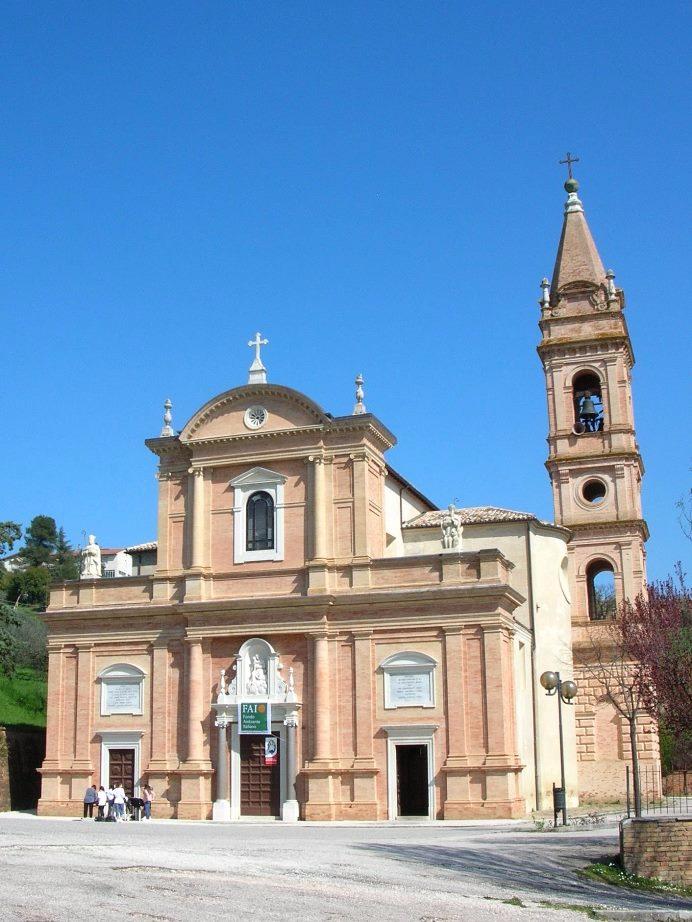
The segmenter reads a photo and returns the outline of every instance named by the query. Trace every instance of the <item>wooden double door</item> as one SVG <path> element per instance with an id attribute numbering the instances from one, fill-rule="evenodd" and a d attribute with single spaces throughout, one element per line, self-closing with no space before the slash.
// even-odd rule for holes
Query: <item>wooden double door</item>
<path id="1" fill-rule="evenodd" d="M 240 804 L 242 816 L 257 816 L 278 817 L 280 813 L 280 767 L 281 757 L 279 732 L 271 734 L 277 739 L 276 760 L 274 764 L 266 764 L 265 755 L 265 737 L 258 735 L 240 735 Z"/>
<path id="2" fill-rule="evenodd" d="M 111 787 L 122 785 L 128 797 L 134 796 L 135 753 L 134 749 L 109 749 L 109 783 Z"/>

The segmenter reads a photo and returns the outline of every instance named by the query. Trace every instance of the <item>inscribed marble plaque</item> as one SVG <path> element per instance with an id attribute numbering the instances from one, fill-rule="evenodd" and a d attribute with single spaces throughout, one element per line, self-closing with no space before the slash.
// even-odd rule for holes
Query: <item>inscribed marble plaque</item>
<path id="1" fill-rule="evenodd" d="M 105 711 L 112 713 L 129 713 L 141 711 L 141 682 L 135 683 L 107 683 L 105 690 Z"/>
<path id="2" fill-rule="evenodd" d="M 389 677 L 389 694 L 390 706 L 417 706 L 431 704 L 430 686 L 431 682 L 430 672 L 402 673 L 392 673 Z"/>

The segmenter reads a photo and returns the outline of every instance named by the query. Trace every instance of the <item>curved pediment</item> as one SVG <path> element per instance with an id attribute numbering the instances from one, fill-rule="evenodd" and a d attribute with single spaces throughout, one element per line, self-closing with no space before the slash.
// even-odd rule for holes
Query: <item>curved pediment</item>
<path id="1" fill-rule="evenodd" d="M 330 419 L 314 401 L 299 392 L 285 386 L 266 384 L 248 384 L 225 392 L 213 398 L 191 417 L 180 434 L 180 441 L 186 442 L 247 436 L 326 425 Z M 248 411 L 261 407 L 265 415 L 254 413 L 248 421 Z"/>

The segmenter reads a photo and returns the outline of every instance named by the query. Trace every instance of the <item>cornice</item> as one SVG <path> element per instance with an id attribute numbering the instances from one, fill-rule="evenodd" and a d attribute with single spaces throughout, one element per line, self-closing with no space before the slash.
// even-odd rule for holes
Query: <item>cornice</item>
<path id="1" fill-rule="evenodd" d="M 593 355 L 594 351 L 598 353 L 604 353 L 610 351 L 609 346 L 618 345 L 624 347 L 628 357 L 630 368 L 635 364 L 634 355 L 629 335 L 626 331 L 621 333 L 607 332 L 585 336 L 567 336 L 544 339 L 537 345 L 537 351 L 542 360 L 558 357 L 566 358 L 578 355 Z"/>
<path id="2" fill-rule="evenodd" d="M 271 440 L 288 437 L 295 437 L 305 434 L 325 431 L 325 426 L 320 423 L 315 425 L 263 431 L 256 431 L 226 436 L 220 436 L 204 438 L 191 438 L 185 443 L 191 447 L 200 446 L 207 446 Z"/>
<path id="3" fill-rule="evenodd" d="M 599 522 L 579 522 L 571 523 L 567 526 L 573 533 L 573 537 L 577 542 L 580 537 L 589 532 L 608 532 L 615 536 L 619 533 L 625 534 L 633 530 L 637 532 L 642 536 L 644 541 L 648 540 L 650 533 L 646 521 L 642 519 L 627 519 L 625 520 L 610 520 Z"/>
<path id="4" fill-rule="evenodd" d="M 573 466 L 599 464 L 610 461 L 632 460 L 638 462 L 643 468 L 643 464 L 641 456 L 639 452 L 634 450 L 626 451 L 614 451 L 605 449 L 602 453 L 566 455 L 568 454 L 556 455 L 548 458 L 545 463 L 546 467 L 562 466 L 566 465 Z"/>
<path id="5" fill-rule="evenodd" d="M 40 618 L 47 625 L 52 640 L 59 634 L 54 628 L 71 624 L 78 630 L 84 621 L 98 622 L 142 618 L 155 619 L 155 625 L 132 630 L 111 626 L 107 633 L 109 637 L 123 634 L 151 642 L 160 635 L 163 623 L 171 619 L 178 619 L 178 624 L 193 624 L 197 617 L 224 616 L 231 612 L 249 612 L 271 616 L 282 611 L 289 613 L 297 609 L 315 614 L 309 621 L 303 623 L 299 630 L 315 629 L 314 617 L 323 617 L 343 608 L 358 610 L 376 605 L 397 604 L 419 605 L 423 602 L 448 600 L 478 604 L 482 601 L 506 605 L 511 611 L 525 601 L 524 596 L 506 583 L 479 580 L 467 583 L 460 583 L 444 586 L 437 583 L 427 586 L 375 589 L 369 587 L 322 595 L 304 595 L 219 599 L 173 603 L 161 603 L 127 604 L 122 607 L 109 606 L 72 608 L 41 613 Z M 227 630 L 231 630 L 233 626 L 224 621 Z"/>

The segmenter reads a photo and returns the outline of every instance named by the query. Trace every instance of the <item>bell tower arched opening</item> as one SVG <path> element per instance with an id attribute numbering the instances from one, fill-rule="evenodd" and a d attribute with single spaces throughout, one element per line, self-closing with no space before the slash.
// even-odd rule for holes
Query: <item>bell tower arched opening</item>
<path id="1" fill-rule="evenodd" d="M 600 378 L 594 372 L 581 372 L 574 378 L 572 391 L 574 410 L 574 432 L 578 433 L 602 431 L 604 427 L 604 420 L 601 383 Z"/>
<path id="2" fill-rule="evenodd" d="M 615 576 L 612 564 L 605 560 L 597 560 L 589 564 L 586 572 L 587 582 L 588 612 L 590 621 L 604 621 L 613 618 L 616 612 Z"/>

